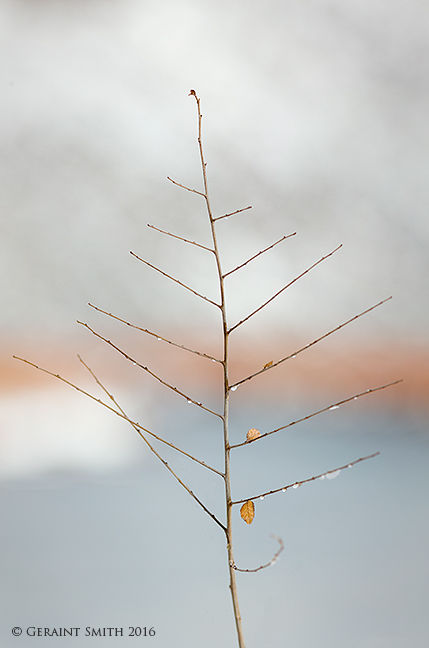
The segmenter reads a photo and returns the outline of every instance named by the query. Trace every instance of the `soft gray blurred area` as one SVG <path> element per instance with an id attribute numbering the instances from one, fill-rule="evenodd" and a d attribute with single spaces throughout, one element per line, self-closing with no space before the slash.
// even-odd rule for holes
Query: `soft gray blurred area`
<path id="1" fill-rule="evenodd" d="M 231 323 L 240 319 L 302 271 L 343 242 L 343 247 L 245 325 L 243 335 L 264 333 L 263 343 L 280 335 L 318 335 L 393 293 L 395 298 L 356 325 L 357 339 L 381 348 L 369 370 L 397 345 L 427 346 L 429 266 L 429 4 L 424 0 L 228 0 L 0 0 L 0 351 L 30 352 L 35 363 L 51 344 L 50 368 L 55 371 L 55 348 L 74 352 L 76 318 L 96 324 L 101 317 L 86 306 L 89 301 L 128 320 L 184 342 L 211 336 L 219 322 L 211 307 L 132 257 L 131 250 L 213 299 L 218 295 L 212 255 L 148 228 L 146 223 L 208 245 L 209 231 L 202 198 L 170 184 L 167 177 L 201 190 L 195 101 L 187 92 L 194 87 L 202 100 L 204 143 L 213 209 L 218 216 L 252 204 L 253 209 L 219 222 L 219 241 L 226 271 L 286 234 L 298 234 L 228 279 L 228 312 Z M 230 648 L 236 646 L 222 533 L 152 455 L 130 427 L 63 385 L 37 387 L 18 382 L 0 394 L 0 648 L 74 645 Z M 410 401 L 384 400 L 377 410 L 365 398 L 244 448 L 234 454 L 234 494 L 243 498 L 314 475 L 379 450 L 381 455 L 337 476 L 256 501 L 256 519 L 250 528 L 236 516 L 236 562 L 249 569 L 270 560 L 278 545 L 268 534 L 282 536 L 286 548 L 275 567 L 238 576 L 248 648 L 428 648 L 429 505 L 427 416 Z M 118 378 L 115 394 L 136 419 L 198 457 L 222 468 L 220 429 L 197 408 Z M 230 420 L 234 443 L 242 442 L 249 427 L 271 430 L 327 404 L 317 389 L 307 397 L 293 389 L 278 400 L 235 392 Z M 165 458 L 221 519 L 225 518 L 220 477 L 164 448 Z M 84 627 L 155 627 L 153 638 L 84 638 Z M 80 638 L 36 639 L 25 635 L 26 627 L 82 627 Z M 21 638 L 11 636 L 14 625 L 25 629 Z M 104 346 L 89 359 L 104 359 Z"/>
<path id="2" fill-rule="evenodd" d="M 366 326 L 378 335 L 425 337 L 429 323 L 428 106 L 429 5 L 423 1 L 308 0 L 304 2 L 142 1 L 0 0 L 1 108 L 1 334 L 63 335 L 75 330 L 75 318 L 86 316 L 88 300 L 149 325 L 177 318 L 187 326 L 210 320 L 207 308 L 128 255 L 129 249 L 215 296 L 213 260 L 199 251 L 146 228 L 146 222 L 207 243 L 209 234 L 202 199 L 169 184 L 166 175 L 191 187 L 202 188 L 196 139 L 196 110 L 188 91 L 195 87 L 203 102 L 205 148 L 214 210 L 218 215 L 252 204 L 254 209 L 219 224 L 225 267 L 231 268 L 280 236 L 298 230 L 298 235 L 230 282 L 231 318 L 240 317 L 340 242 L 345 247 L 274 304 L 268 316 L 283 328 L 303 330 L 316 317 L 321 323 L 348 317 L 392 293 L 396 299 L 372 316 Z M 262 313 L 255 325 L 266 322 Z"/>

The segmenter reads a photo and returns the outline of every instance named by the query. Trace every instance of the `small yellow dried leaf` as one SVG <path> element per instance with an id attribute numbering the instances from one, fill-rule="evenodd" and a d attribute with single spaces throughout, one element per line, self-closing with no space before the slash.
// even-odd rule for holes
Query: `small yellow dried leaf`
<path id="1" fill-rule="evenodd" d="M 261 436 L 261 434 L 259 430 L 255 428 L 250 428 L 246 435 L 246 441 L 250 441 L 257 438 Z"/>
<path id="2" fill-rule="evenodd" d="M 249 500 L 243 504 L 240 510 L 240 514 L 242 518 L 247 524 L 251 524 L 254 518 L 255 510 L 255 509 L 253 501 Z"/>
<path id="3" fill-rule="evenodd" d="M 263 365 L 263 369 L 266 369 L 273 365 L 273 360 L 272 360 L 267 363 Z"/>

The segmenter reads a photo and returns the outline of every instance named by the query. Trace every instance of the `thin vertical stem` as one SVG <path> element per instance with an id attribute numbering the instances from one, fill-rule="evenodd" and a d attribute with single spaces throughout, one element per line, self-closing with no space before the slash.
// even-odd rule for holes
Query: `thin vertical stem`
<path id="1" fill-rule="evenodd" d="M 204 197 L 209 218 L 214 251 L 218 275 L 220 292 L 220 307 L 222 315 L 223 335 L 223 358 L 222 362 L 223 368 L 224 396 L 223 422 L 224 444 L 224 473 L 226 508 L 226 536 L 230 582 L 230 588 L 239 648 L 245 648 L 244 637 L 238 599 L 238 595 L 234 565 L 232 526 L 232 501 L 231 492 L 230 459 L 229 429 L 228 425 L 229 417 L 229 402 L 230 390 L 228 373 L 229 365 L 229 333 L 227 319 L 224 283 L 224 276 L 222 272 L 221 263 L 216 234 L 215 220 L 213 216 L 209 197 L 207 175 L 202 143 L 202 116 L 200 106 L 200 101 L 194 89 L 189 94 L 195 97 L 198 114 L 198 143 L 203 176 L 204 190 Z"/>

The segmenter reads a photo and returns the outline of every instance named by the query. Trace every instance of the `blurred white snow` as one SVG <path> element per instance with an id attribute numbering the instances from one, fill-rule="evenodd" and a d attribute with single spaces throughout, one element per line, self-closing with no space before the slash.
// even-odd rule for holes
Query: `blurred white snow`
<path id="1" fill-rule="evenodd" d="M 72 390 L 59 389 L 45 390 L 27 388 L 16 392 L 2 394 L 0 398 L 0 479 L 37 478 L 62 473 L 80 476 L 120 471 L 141 462 L 145 456 L 146 451 L 143 443 L 131 426 L 99 405 L 83 398 L 78 398 Z"/>

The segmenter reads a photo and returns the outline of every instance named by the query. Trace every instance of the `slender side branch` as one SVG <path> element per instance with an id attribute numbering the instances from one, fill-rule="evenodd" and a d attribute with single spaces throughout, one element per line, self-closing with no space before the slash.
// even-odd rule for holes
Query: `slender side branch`
<path id="1" fill-rule="evenodd" d="M 169 465 L 167 461 L 155 450 L 148 440 L 142 437 L 145 441 L 148 446 L 157 457 L 163 464 L 182 486 L 201 507 L 222 529 L 226 534 L 226 528 L 222 522 L 213 514 L 195 494 L 178 476 L 174 471 Z"/>
<path id="2" fill-rule="evenodd" d="M 192 349 L 180 344 L 174 342 L 162 336 L 147 329 L 138 326 L 133 324 L 98 307 L 90 303 L 88 303 L 89 306 L 97 311 L 102 313 L 125 324 L 130 327 L 148 334 L 154 337 L 158 340 L 165 342 L 171 345 L 184 350 L 195 354 L 202 357 L 212 360 L 213 362 L 222 363 L 222 361 L 215 357 L 205 353 Z"/>
<path id="3" fill-rule="evenodd" d="M 403 382 L 403 378 L 390 383 L 372 389 L 368 389 L 365 391 L 332 404 L 317 411 L 289 423 L 288 424 L 266 433 L 260 435 L 260 436 L 235 445 L 230 445 L 231 449 L 247 445 L 273 434 L 309 419 L 329 410 L 336 410 L 343 404 L 356 400 L 361 397 L 384 389 Z"/>
<path id="4" fill-rule="evenodd" d="M 205 196 L 203 193 L 196 190 L 188 187 L 184 185 L 177 182 L 168 176 L 167 175 L 167 179 L 174 184 L 188 191 L 199 195 L 205 197 Z"/>
<path id="5" fill-rule="evenodd" d="M 195 494 L 178 476 L 174 471 L 169 465 L 167 461 L 156 451 L 146 438 L 142 434 L 142 437 L 148 446 L 151 450 L 169 471 L 181 485 L 201 507 L 222 529 L 226 534 L 226 528 L 222 522 L 211 512 Z"/>
<path id="6" fill-rule="evenodd" d="M 159 273 L 177 283 L 191 292 L 202 299 L 220 308 L 220 304 L 215 302 L 203 295 L 199 293 L 184 283 L 172 276 L 163 271 L 159 268 L 140 257 L 136 254 L 130 250 L 130 254 L 153 269 L 159 272 Z"/>
<path id="7" fill-rule="evenodd" d="M 247 316 L 242 320 L 229 329 L 229 333 L 248 320 L 254 315 L 260 311 L 264 308 L 277 297 L 298 280 L 319 264 L 331 256 L 342 247 L 342 244 L 341 244 L 333 250 L 333 251 L 326 255 L 310 266 L 303 272 L 282 288 L 269 299 L 259 307 Z"/>
<path id="8" fill-rule="evenodd" d="M 107 389 L 101 382 L 91 368 L 83 360 L 79 354 L 78 357 L 79 360 L 89 372 L 100 387 L 112 401 L 120 412 L 122 413 L 124 418 L 129 422 L 139 435 L 143 437 L 142 430 L 164 444 L 168 446 L 187 457 L 214 472 L 224 478 L 224 474 L 203 461 L 190 454 L 148 430 L 143 428 L 139 424 L 132 421 L 118 403 L 114 396 Z"/>
<path id="9" fill-rule="evenodd" d="M 267 251 L 273 248 L 278 244 L 286 239 L 287 239 L 297 234 L 295 232 L 291 234 L 284 236 L 271 245 L 264 249 L 260 251 L 256 254 L 243 263 L 223 275 L 223 278 L 242 268 L 253 260 Z"/>
<path id="10" fill-rule="evenodd" d="M 270 534 L 270 538 L 271 537 L 277 540 L 280 546 L 278 550 L 274 555 L 272 559 L 267 563 L 256 568 L 252 569 L 241 569 L 237 567 L 235 563 L 230 566 L 236 571 L 249 573 L 252 572 L 256 572 L 273 565 L 278 559 L 281 553 L 284 549 L 284 544 L 282 539 L 274 534 Z"/>
<path id="11" fill-rule="evenodd" d="M 228 218 L 233 215 L 246 211 L 252 208 L 252 206 L 248 206 L 248 207 L 236 210 L 236 211 L 222 215 L 222 216 L 212 218 L 213 222 L 223 219 Z"/>
<path id="12" fill-rule="evenodd" d="M 115 414 L 132 425 L 150 434 L 150 432 L 130 419 L 119 411 L 111 407 L 110 406 L 79 387 L 73 383 L 65 379 L 58 374 L 49 371 L 27 360 L 14 355 L 13 358 L 21 361 L 34 367 L 40 371 L 54 377 L 77 390 L 79 392 L 87 396 L 96 402 L 102 405 Z M 203 509 L 223 530 L 226 534 L 226 527 L 218 519 L 199 499 L 193 492 L 178 476 L 169 465 L 167 461 L 156 451 L 143 434 L 140 435 L 151 450 L 164 465 L 175 478 L 183 487 Z"/>
<path id="13" fill-rule="evenodd" d="M 319 479 L 330 478 L 332 479 L 338 475 L 340 471 L 353 466 L 361 462 L 378 456 L 381 452 L 374 452 L 376 453 L 360 458 L 340 467 L 327 471 L 313 477 L 298 481 L 283 487 L 265 492 L 252 497 L 250 497 L 232 502 L 232 505 L 243 503 L 249 500 L 255 500 L 259 498 L 264 498 L 269 495 L 280 492 L 285 492 L 291 488 L 297 488 L 303 484 Z"/>
<path id="14" fill-rule="evenodd" d="M 193 460 L 223 477 L 223 473 L 212 467 L 206 463 L 196 458 L 170 443 L 131 419 L 121 410 L 114 399 L 94 376 L 97 382 L 108 395 L 120 410 L 120 411 L 113 408 L 103 401 L 59 375 L 41 367 L 23 358 L 14 355 L 13 358 L 21 361 L 35 368 L 40 371 L 49 375 L 74 388 L 75 390 L 93 400 L 115 414 L 115 415 L 131 424 L 134 428 L 144 432 L 161 442 Z M 82 359 L 78 356 L 81 362 L 85 364 Z"/>
<path id="15" fill-rule="evenodd" d="M 206 411 L 222 419 L 224 419 L 222 415 L 204 406 L 202 403 L 191 398 L 169 383 L 165 381 L 147 367 L 138 362 L 112 342 L 94 330 L 86 323 L 77 320 L 77 323 L 85 327 L 94 335 L 105 342 L 134 364 L 148 373 L 162 384 L 181 396 L 187 400 L 187 402 L 192 403 Z"/>
<path id="16" fill-rule="evenodd" d="M 143 427 L 129 419 L 115 409 L 110 406 L 100 399 L 94 396 L 80 387 L 64 378 L 57 373 L 52 372 L 37 365 L 26 359 L 13 355 L 12 357 L 29 365 L 46 374 L 51 376 L 72 387 L 77 391 L 85 395 L 96 402 L 102 405 L 115 414 L 121 418 L 127 420 L 133 424 L 137 425 L 140 429 L 150 434 L 150 432 Z"/>
<path id="17" fill-rule="evenodd" d="M 203 249 L 212 253 L 214 253 L 214 250 L 195 241 L 187 239 L 178 235 L 173 234 L 167 231 L 161 229 L 153 225 L 149 224 L 147 224 L 147 226 L 159 232 L 180 240 L 188 243 Z"/>
<path id="18" fill-rule="evenodd" d="M 300 353 L 311 347 L 347 325 L 373 310 L 393 298 L 390 296 L 358 314 L 334 328 L 305 346 L 283 358 L 278 361 L 272 363 L 272 364 L 266 365 L 261 369 L 230 386 L 232 387 L 237 387 L 242 384 L 263 373 L 270 369 L 276 367 L 285 361 L 295 357 Z"/>

